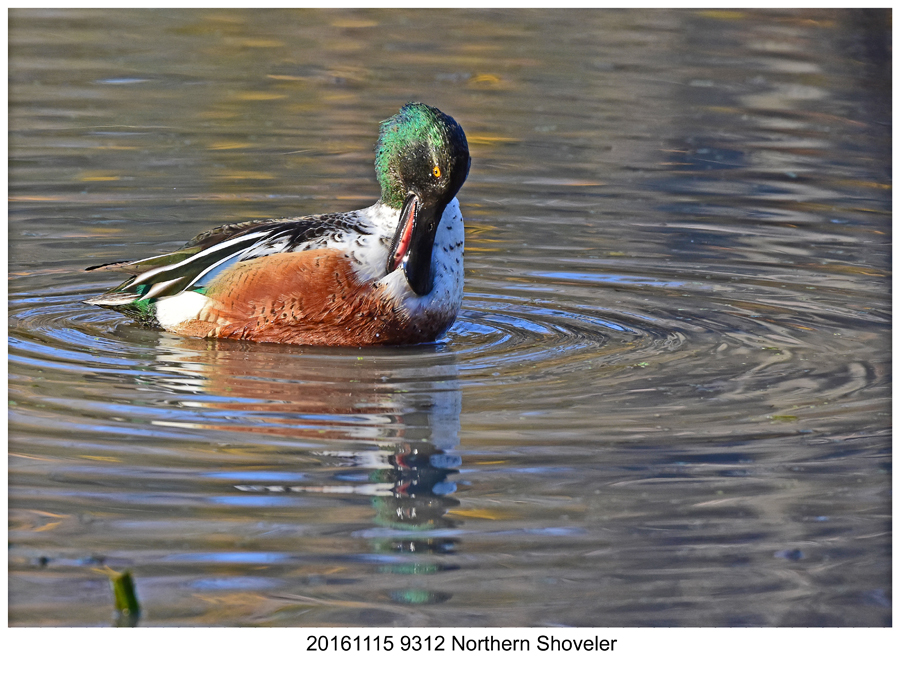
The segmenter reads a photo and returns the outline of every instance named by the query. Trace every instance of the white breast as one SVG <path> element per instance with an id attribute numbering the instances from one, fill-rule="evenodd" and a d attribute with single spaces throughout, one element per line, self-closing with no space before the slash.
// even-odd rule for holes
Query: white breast
<path id="1" fill-rule="evenodd" d="M 448 314 L 455 318 L 460 308 L 463 294 L 464 266 L 464 225 L 458 201 L 455 197 L 447 206 L 436 230 L 432 261 L 433 281 L 433 291 L 425 296 L 418 296 L 411 290 L 401 267 L 384 277 L 379 283 L 389 295 L 397 299 L 413 318 L 425 314 Z M 382 261 L 386 264 L 387 258 L 385 253 Z"/>

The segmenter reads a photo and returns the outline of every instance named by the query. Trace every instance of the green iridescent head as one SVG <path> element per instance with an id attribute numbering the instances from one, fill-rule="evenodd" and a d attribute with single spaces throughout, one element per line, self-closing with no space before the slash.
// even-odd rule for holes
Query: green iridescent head
<path id="1" fill-rule="evenodd" d="M 424 202 L 447 203 L 456 195 L 466 179 L 470 163 L 467 141 L 463 130 L 455 120 L 437 109 L 421 103 L 408 103 L 392 118 L 382 123 L 376 150 L 376 173 L 382 192 L 381 201 L 387 205 L 399 209 L 410 192 L 416 193 Z"/>

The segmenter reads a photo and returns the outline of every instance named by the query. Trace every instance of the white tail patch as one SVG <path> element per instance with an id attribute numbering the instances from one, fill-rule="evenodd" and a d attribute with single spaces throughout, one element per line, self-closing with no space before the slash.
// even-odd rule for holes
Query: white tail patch
<path id="1" fill-rule="evenodd" d="M 157 322 L 166 330 L 173 330 L 184 322 L 196 319 L 209 300 L 202 294 L 191 291 L 186 291 L 170 297 L 165 297 L 158 300 L 155 305 Z"/>

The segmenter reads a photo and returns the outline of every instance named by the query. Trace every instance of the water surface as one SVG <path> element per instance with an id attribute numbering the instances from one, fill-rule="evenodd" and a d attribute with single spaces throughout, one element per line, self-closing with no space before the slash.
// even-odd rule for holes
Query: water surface
<path id="1" fill-rule="evenodd" d="M 108 625 L 113 617 L 105 569 L 133 571 L 146 625 L 586 626 L 886 625 L 891 623 L 890 415 L 891 55 L 889 13 L 841 11 L 103 11 L 17 10 L 10 13 L 9 162 L 9 623 L 17 625 Z M 219 223 L 362 208 L 377 198 L 372 149 L 379 122 L 415 98 L 454 115 L 468 133 L 474 166 L 460 197 L 467 225 L 466 294 L 459 322 L 437 345 L 345 351 L 188 339 L 140 328 L 118 314 L 81 303 L 118 280 L 81 272 L 88 265 L 160 253 Z"/>

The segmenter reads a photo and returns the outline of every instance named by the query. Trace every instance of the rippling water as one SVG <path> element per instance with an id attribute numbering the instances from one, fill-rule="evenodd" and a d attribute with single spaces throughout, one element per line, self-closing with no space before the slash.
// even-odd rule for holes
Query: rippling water
<path id="1" fill-rule="evenodd" d="M 889 14 L 877 12 L 799 12 L 49 11 L 27 10 L 10 14 L 9 479 L 9 622 L 18 625 L 109 625 L 112 601 L 104 569 L 133 571 L 145 625 L 883 625 L 891 623 L 890 414 L 891 55 Z M 438 344 L 398 349 L 332 350 L 187 339 L 139 328 L 121 316 L 80 302 L 117 281 L 82 273 L 84 266 L 166 251 L 216 223 L 359 208 L 377 198 L 371 159 L 377 124 L 410 98 L 429 102 L 455 116 L 468 132 L 474 162 L 460 199 L 467 224 L 466 294 L 459 322 Z"/>

